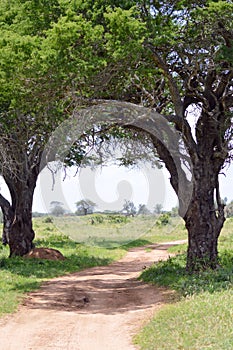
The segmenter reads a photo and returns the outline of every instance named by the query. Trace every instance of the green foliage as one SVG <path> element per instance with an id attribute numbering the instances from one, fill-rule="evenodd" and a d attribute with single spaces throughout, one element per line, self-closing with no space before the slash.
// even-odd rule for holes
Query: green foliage
<path id="1" fill-rule="evenodd" d="M 160 226 L 164 226 L 169 224 L 171 216 L 171 214 L 169 213 L 163 213 L 165 214 L 161 214 L 157 220 L 156 223 L 156 225 Z"/>
<path id="2" fill-rule="evenodd" d="M 124 224 L 129 222 L 129 218 L 124 215 L 109 215 L 108 214 L 107 219 L 109 222 L 110 223 L 116 224 L 121 223 L 119 224 L 123 223 Z"/>
<path id="3" fill-rule="evenodd" d="M 92 221 L 93 219 L 93 224 L 104 224 L 102 223 L 109 224 L 125 224 L 129 222 L 130 221 L 129 218 L 124 215 L 111 214 L 113 215 L 107 214 L 109 215 L 93 215 L 91 219 Z"/>
<path id="4" fill-rule="evenodd" d="M 104 221 L 104 217 L 101 215 L 93 215 L 91 219 L 91 223 L 94 224 L 102 224 Z"/>
<path id="5" fill-rule="evenodd" d="M 215 1 L 199 2 L 177 1 L 145 2 L 127 1 L 81 1 L 49 0 L 38 1 L 2 0 L 0 7 L 0 26 L 1 30 L 0 49 L 1 60 L 0 75 L 1 90 L 0 104 L 5 112 L 11 111 L 9 118 L 16 119 L 14 112 L 16 107 L 24 114 L 30 113 L 34 115 L 35 131 L 40 126 L 41 134 L 46 127 L 51 131 L 63 120 L 69 116 L 79 98 L 100 97 L 147 103 L 148 96 L 141 97 L 143 90 L 156 99 L 153 89 L 159 92 L 160 81 L 165 83 L 162 70 L 157 67 L 148 50 L 148 44 L 158 48 L 162 55 L 174 69 L 174 61 L 181 62 L 178 57 L 191 51 L 193 60 L 205 61 L 208 56 L 216 58 L 217 63 L 222 55 L 226 61 L 232 56 L 220 35 L 221 30 L 216 27 L 220 17 L 228 30 L 232 28 L 231 14 L 233 5 L 228 1 Z M 158 104 L 162 109 L 171 108 L 171 101 L 163 102 L 170 96 L 166 87 Z M 184 85 L 176 72 L 174 76 L 182 90 Z M 42 112 L 48 109 L 53 121 Z M 215 52 L 211 51 L 214 46 Z"/>
<path id="6" fill-rule="evenodd" d="M 46 223 L 53 223 L 53 218 L 51 217 L 46 217 L 44 220 L 43 218 L 43 222 Z"/>
<path id="7" fill-rule="evenodd" d="M 107 19 L 108 31 L 105 36 L 107 40 L 107 46 L 106 44 L 107 51 L 111 53 L 114 59 L 123 59 L 126 57 L 128 58 L 129 52 L 132 59 L 134 60 L 134 55 L 136 54 L 138 58 L 139 48 L 142 44 L 144 40 L 145 28 L 146 28 L 145 24 L 141 22 L 136 18 L 139 13 L 135 6 L 128 10 L 125 10 L 119 7 L 114 9 L 107 7 L 107 13 L 105 13 L 105 18 Z"/>

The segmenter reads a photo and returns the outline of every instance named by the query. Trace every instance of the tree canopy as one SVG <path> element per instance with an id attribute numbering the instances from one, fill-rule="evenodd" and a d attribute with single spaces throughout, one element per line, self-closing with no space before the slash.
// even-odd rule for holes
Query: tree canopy
<path id="1" fill-rule="evenodd" d="M 200 0 L 192 2 L 184 0 L 142 1 L 116 1 L 42 0 L 38 1 L 2 0 L 0 6 L 0 26 L 1 30 L 0 47 L 1 60 L 0 71 L 0 154 L 1 172 L 10 190 L 12 204 L 0 196 L 0 203 L 4 216 L 4 229 L 11 248 L 11 255 L 23 255 L 31 248 L 34 235 L 31 223 L 31 209 L 33 194 L 40 168 L 41 156 L 51 133 L 65 120 L 82 108 L 97 104 L 102 100 L 119 100 L 143 106 L 161 114 L 180 135 L 179 140 L 172 146 L 176 152 L 176 160 L 163 142 L 149 132 L 148 140 L 170 172 L 172 185 L 179 198 L 180 215 L 184 218 L 189 235 L 187 267 L 191 272 L 203 266 L 217 267 L 217 241 L 224 222 L 224 207 L 219 190 L 218 176 L 226 161 L 230 159 L 232 147 L 233 67 L 232 63 L 233 43 L 232 1 Z M 77 142 L 74 146 L 70 164 L 81 162 L 85 153 L 85 144 Z M 192 183 L 192 197 L 189 203 L 183 203 L 184 195 L 180 192 L 187 187 Z M 132 136 L 143 131 L 143 126 L 128 125 Z M 122 135 L 122 129 L 116 132 L 115 136 Z M 193 120 L 191 129 L 190 116 Z M 180 185 L 180 175 L 183 179 Z"/>
<path id="2" fill-rule="evenodd" d="M 96 206 L 96 204 L 92 201 L 88 199 L 83 199 L 75 203 L 77 208 L 76 214 L 79 215 L 85 215 L 93 213 L 93 211 Z"/>

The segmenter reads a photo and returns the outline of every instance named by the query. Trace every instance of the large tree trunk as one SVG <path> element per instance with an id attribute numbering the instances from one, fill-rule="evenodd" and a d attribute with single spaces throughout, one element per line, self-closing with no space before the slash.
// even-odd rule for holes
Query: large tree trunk
<path id="1" fill-rule="evenodd" d="M 9 244 L 9 236 L 10 232 L 14 217 L 14 213 L 10 204 L 0 193 L 0 205 L 2 210 L 3 216 L 3 226 L 2 243 L 5 245 Z"/>
<path id="2" fill-rule="evenodd" d="M 13 178 L 5 177 L 5 180 L 8 186 L 11 196 L 11 204 L 1 196 L 0 205 L 2 209 L 4 218 L 3 239 L 5 244 L 9 244 L 10 252 L 10 257 L 15 256 L 22 256 L 26 254 L 34 247 L 33 240 L 35 235 L 32 226 L 32 206 L 34 190 L 35 189 L 37 176 L 35 174 L 31 174 L 26 178 L 25 174 L 23 179 L 17 179 Z"/>
<path id="3" fill-rule="evenodd" d="M 224 206 L 220 199 L 218 187 L 218 176 L 208 168 L 208 164 L 203 164 L 203 172 L 201 172 L 199 167 L 198 176 L 194 180 L 194 184 L 192 196 L 190 204 L 184 218 L 187 230 L 188 230 L 188 241 L 187 262 L 186 267 L 188 272 L 193 272 L 209 268 L 215 269 L 218 265 L 218 239 L 225 220 L 224 213 Z M 203 177 L 199 176 L 203 173 Z"/>
<path id="4" fill-rule="evenodd" d="M 23 192 L 18 199 L 16 207 L 14 213 L 14 217 L 9 235 L 10 256 L 22 256 L 28 253 L 34 247 L 33 240 L 35 235 L 32 226 L 32 198 L 33 194 L 30 192 Z"/>
<path id="5" fill-rule="evenodd" d="M 215 269 L 218 265 L 218 239 L 225 220 L 224 213 L 224 206 L 220 199 L 218 177 L 219 173 L 226 157 L 226 150 L 219 152 L 220 147 L 216 145 L 215 141 L 210 133 L 213 118 L 209 118 L 206 129 L 209 133 L 205 135 L 205 130 L 203 130 L 203 135 L 197 135 L 199 143 L 194 143 L 190 133 L 187 135 L 187 143 L 189 142 L 186 153 L 179 152 L 179 143 L 173 142 L 175 151 L 157 138 L 152 137 L 153 142 L 161 159 L 162 159 L 171 175 L 170 182 L 178 197 L 179 201 L 179 214 L 184 219 L 188 233 L 187 269 L 190 273 L 208 268 Z M 182 165 L 189 154 L 189 178 L 187 177 Z M 190 137 L 192 141 L 189 141 Z"/>

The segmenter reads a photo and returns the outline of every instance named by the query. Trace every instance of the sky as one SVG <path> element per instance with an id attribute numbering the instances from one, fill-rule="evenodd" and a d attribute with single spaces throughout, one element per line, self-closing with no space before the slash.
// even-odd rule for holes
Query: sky
<path id="1" fill-rule="evenodd" d="M 172 203 L 177 204 L 175 198 L 172 199 L 172 194 L 166 183 L 166 177 L 162 171 L 156 168 L 146 167 L 134 170 L 111 165 L 104 167 L 95 169 L 87 168 L 81 169 L 79 173 L 74 177 L 75 171 L 70 171 L 64 181 L 61 173 L 56 176 L 53 190 L 52 191 L 53 181 L 47 169 L 42 173 L 39 180 L 35 195 L 34 208 L 38 211 L 42 210 L 41 204 L 48 208 L 49 204 L 53 201 L 59 201 L 65 204 L 67 210 L 75 211 L 75 202 L 83 198 L 91 199 L 97 205 L 96 210 L 121 210 L 125 200 L 133 201 L 135 205 L 146 204 L 149 209 L 153 209 L 157 203 L 162 204 L 164 208 L 168 206 Z"/>
<path id="2" fill-rule="evenodd" d="M 63 203 L 66 210 L 73 212 L 77 209 L 75 203 L 81 199 L 88 198 L 97 204 L 96 210 L 121 210 L 125 200 L 133 201 L 138 208 L 138 204 L 146 204 L 149 210 L 153 210 L 156 204 L 161 204 L 164 210 L 168 210 L 178 205 L 177 197 L 172 188 L 169 181 L 169 172 L 165 169 L 153 169 L 145 165 L 139 169 L 130 169 L 110 165 L 92 170 L 89 168 L 83 168 L 75 176 L 76 170 L 71 168 L 67 173 L 64 180 L 64 172 L 58 172 L 54 179 L 56 183 L 53 183 L 53 179 L 50 171 L 46 169 L 40 174 L 35 191 L 33 205 L 33 212 L 41 212 L 45 213 L 50 211 L 51 207 L 50 203 L 53 201 L 58 201 Z M 224 174 L 220 174 L 220 182 L 221 198 L 227 197 L 229 203 L 233 198 L 233 163 L 229 168 L 224 169 Z M 0 183 L 2 194 L 9 199 L 9 193 L 2 177 Z"/>
<path id="3" fill-rule="evenodd" d="M 53 185 L 53 179 L 50 171 L 46 169 L 40 174 L 34 196 L 33 207 L 33 212 L 41 212 L 45 213 L 50 211 L 51 207 L 50 203 L 53 201 L 58 201 L 63 203 L 66 210 L 73 212 L 76 210 L 76 202 L 84 198 L 88 198 L 97 204 L 96 210 L 121 210 L 125 200 L 132 200 L 137 207 L 140 204 L 145 204 L 152 211 L 156 204 L 162 204 L 164 210 L 168 210 L 178 205 L 178 201 L 169 181 L 169 172 L 165 169 L 153 169 L 145 165 L 139 169 L 129 169 L 111 165 L 104 167 L 100 167 L 94 170 L 87 168 L 81 169 L 77 175 L 75 169 L 69 170 L 64 180 L 64 172 L 59 172 L 55 177 L 55 182 Z M 225 175 L 220 174 L 220 182 L 221 198 L 227 197 L 229 203 L 233 198 L 233 163 L 229 168 L 224 170 Z M 2 194 L 9 198 L 9 193 L 2 177 L 0 183 Z"/>

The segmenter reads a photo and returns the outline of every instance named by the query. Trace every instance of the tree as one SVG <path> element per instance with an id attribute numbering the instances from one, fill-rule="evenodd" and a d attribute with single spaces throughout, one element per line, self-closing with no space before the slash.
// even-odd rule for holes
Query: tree
<path id="1" fill-rule="evenodd" d="M 179 135 L 169 145 L 169 133 L 164 137 L 165 143 L 151 131 L 157 127 L 152 119 L 146 119 L 127 125 L 134 133 L 147 130 L 154 148 L 170 173 L 170 180 L 179 200 L 179 213 L 184 219 L 188 233 L 187 269 L 192 272 L 202 268 L 216 268 L 218 264 L 218 238 L 224 223 L 224 209 L 219 190 L 218 176 L 230 156 L 232 145 L 232 81 L 233 77 L 232 58 L 233 47 L 232 32 L 232 2 L 203 0 L 191 2 L 186 0 L 164 1 L 102 1 L 68 2 L 64 0 L 43 1 L 43 6 L 38 2 L 5 1 L 1 1 L 0 10 L 1 92 L 0 102 L 1 146 L 1 171 L 10 190 L 12 204 L 0 196 L 0 203 L 4 217 L 4 232 L 10 243 L 10 255 L 23 255 L 31 248 L 34 235 L 31 222 L 31 208 L 33 193 L 39 171 L 40 156 L 51 132 L 65 119 L 80 107 L 97 104 L 100 99 L 126 101 L 136 105 L 141 104 L 162 115 Z M 74 161 L 82 159 L 86 150 L 74 146 Z M 193 119 L 193 131 L 189 118 Z M 52 154 L 46 160 L 55 159 Z M 185 193 L 191 193 L 187 199 Z"/>
<path id="2" fill-rule="evenodd" d="M 56 206 L 51 210 L 51 214 L 55 216 L 61 216 L 65 214 L 65 209 L 61 206 L 58 205 Z"/>
<path id="3" fill-rule="evenodd" d="M 93 211 L 96 205 L 95 203 L 88 199 L 84 199 L 75 203 L 77 208 L 76 214 L 83 215 L 85 215 L 93 213 Z"/>
<path id="4" fill-rule="evenodd" d="M 125 203 L 124 201 L 122 212 L 126 214 L 128 216 L 132 216 L 134 217 L 136 213 L 137 212 L 136 207 L 133 202 L 129 200 L 125 200 Z"/>
<path id="5" fill-rule="evenodd" d="M 179 209 L 176 205 L 176 207 L 173 207 L 171 210 L 171 215 L 172 217 L 176 217 L 179 216 Z"/>
<path id="6" fill-rule="evenodd" d="M 154 209 L 154 213 L 157 214 L 161 214 L 163 206 L 162 205 L 162 204 L 157 203 Z"/>
<path id="7" fill-rule="evenodd" d="M 78 97 L 73 91 L 77 85 L 86 95 L 89 88 L 88 81 L 94 70 L 103 65 L 103 59 L 97 55 L 95 46 L 101 39 L 102 34 L 100 26 L 91 22 L 81 14 L 85 9 L 80 8 L 80 15 L 76 14 L 76 9 L 65 1 L 47 0 L 40 2 L 24 2 L 17 0 L 10 1 L 2 0 L 0 6 L 0 26 L 1 30 L 0 49 L 1 58 L 0 77 L 0 171 L 10 191 L 11 201 L 0 195 L 0 205 L 4 216 L 3 241 L 10 246 L 10 256 L 27 254 L 33 247 L 34 232 L 32 225 L 32 204 L 34 191 L 39 172 L 45 167 L 47 162 L 54 160 L 56 150 L 50 150 L 45 163 L 41 160 L 44 148 L 51 134 L 61 122 L 70 116 L 74 107 L 78 105 Z M 68 165 L 73 165 L 81 162 L 85 154 L 84 146 L 77 142 L 72 148 L 66 160 Z"/>
<path id="8" fill-rule="evenodd" d="M 137 215 L 149 215 L 151 214 L 149 210 L 146 206 L 145 204 L 139 204 L 139 206 L 138 210 Z"/>
<path id="9" fill-rule="evenodd" d="M 3 242 L 10 244 L 10 255 L 25 255 L 33 246 L 34 232 L 32 228 L 32 201 L 40 164 L 40 158 L 45 144 L 52 127 L 56 125 L 61 118 L 60 114 L 48 115 L 49 103 L 43 97 L 43 88 L 46 84 L 46 75 L 41 76 L 39 66 L 35 67 L 32 57 L 34 52 L 39 48 L 42 31 L 49 27 L 48 18 L 40 16 L 45 10 L 40 5 L 36 8 L 38 16 L 32 16 L 32 12 L 26 10 L 25 5 L 17 1 L 2 1 L 0 7 L 1 34 L 0 49 L 2 60 L 1 71 L 0 124 L 0 159 L 1 173 L 9 189 L 11 197 L 11 203 L 0 194 L 0 205 L 3 212 L 4 221 Z M 47 10 L 53 10 L 55 1 L 48 4 Z M 41 83 L 34 85 L 35 79 L 40 76 Z M 24 21 L 26 11 L 29 15 L 28 21 Z M 36 103 L 36 99 L 41 100 L 42 103 Z M 35 89 L 32 94 L 33 84 Z"/>
<path id="10" fill-rule="evenodd" d="M 179 140 L 168 148 L 156 137 L 152 134 L 154 146 L 171 175 L 171 184 L 179 199 L 179 213 L 184 219 L 188 234 L 187 268 L 190 272 L 205 268 L 216 268 L 218 261 L 217 241 L 224 223 L 224 205 L 221 200 L 220 196 L 218 176 L 225 163 L 229 159 L 232 146 L 232 109 L 233 103 L 232 92 L 233 78 L 232 55 L 233 51 L 232 22 L 233 3 L 228 1 L 197 1 L 193 2 L 185 1 L 144 1 L 138 3 L 137 14 L 145 26 L 144 39 L 142 43 L 138 48 L 138 59 L 136 71 L 127 69 L 132 82 L 127 87 L 127 100 L 133 102 L 139 98 L 146 105 L 163 114 L 180 134 Z M 123 20 L 119 10 L 113 11 L 108 15 L 112 36 L 112 42 L 119 44 L 115 50 L 117 56 L 120 47 L 125 45 L 126 39 L 133 38 L 135 33 L 125 35 L 121 29 Z M 191 193 L 191 197 L 187 202 L 184 189 Z M 193 129 L 192 131 L 189 117 L 193 118 Z M 217 204 L 215 208 L 215 199 Z"/>
<path id="11" fill-rule="evenodd" d="M 50 210 L 51 214 L 55 216 L 61 216 L 65 214 L 64 204 L 62 202 L 56 201 L 52 201 L 50 204 L 51 209 Z"/>
<path id="12" fill-rule="evenodd" d="M 113 5 L 111 1 L 101 1 L 71 2 L 63 0 L 45 0 L 41 2 L 13 0 L 2 0 L 0 6 L 0 26 L 1 30 L 0 49 L 1 58 L 0 77 L 0 171 L 9 189 L 11 197 L 9 202 L 0 194 L 0 205 L 4 216 L 3 241 L 10 246 L 10 256 L 18 255 L 22 256 L 30 251 L 33 246 L 34 233 L 32 225 L 32 204 L 34 191 L 39 173 L 48 163 L 56 159 L 56 150 L 49 150 L 47 155 L 42 159 L 42 155 L 51 134 L 63 121 L 69 118 L 78 107 L 88 106 L 93 97 L 102 98 L 106 96 L 105 88 L 101 89 L 96 84 L 99 80 L 99 72 L 103 71 L 112 62 L 112 50 L 107 47 L 107 35 L 105 38 L 105 15 L 108 6 Z M 65 164 L 69 166 L 76 165 L 87 159 L 85 156 L 94 144 L 100 145 L 105 138 L 103 134 L 97 142 L 93 141 L 94 128 L 84 132 L 82 141 L 78 140 L 71 147 L 69 153 L 65 159 Z M 122 5 L 126 10 L 130 8 L 130 3 L 122 1 Z"/>
<path id="13" fill-rule="evenodd" d="M 233 217 L 233 201 L 231 201 L 227 206 L 226 204 L 225 210 L 226 216 L 229 217 Z"/>

